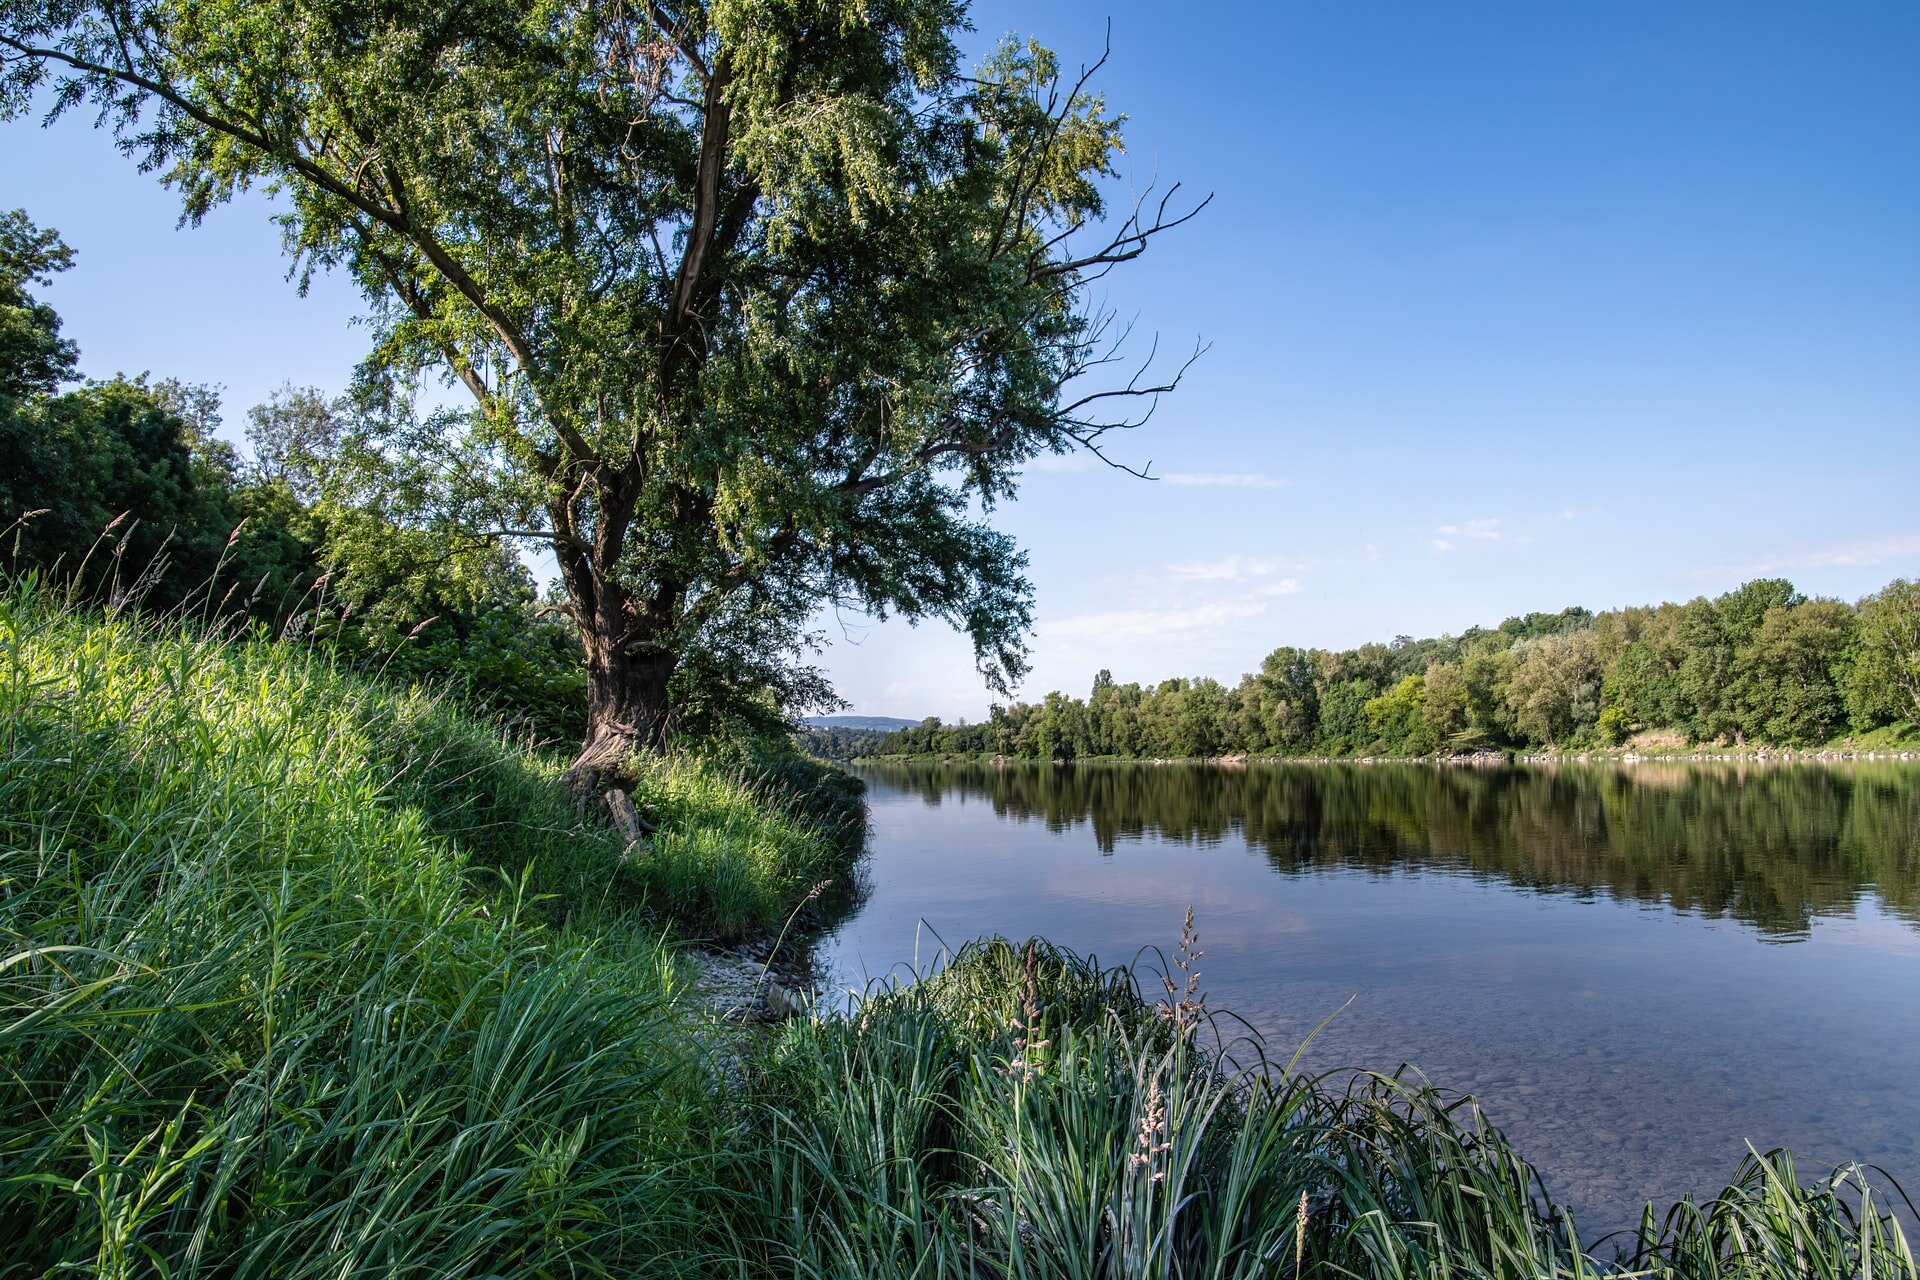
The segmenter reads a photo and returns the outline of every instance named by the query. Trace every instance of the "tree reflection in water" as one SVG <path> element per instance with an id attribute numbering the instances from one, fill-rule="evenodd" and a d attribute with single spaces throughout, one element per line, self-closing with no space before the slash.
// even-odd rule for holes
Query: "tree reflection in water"
<path id="1" fill-rule="evenodd" d="M 1143 836 L 1208 845 L 1237 833 L 1285 875 L 1333 866 L 1387 872 L 1422 867 L 1497 879 L 1534 890 L 1594 893 L 1748 923 L 1780 942 L 1805 937 L 1815 916 L 1850 913 L 1862 890 L 1871 889 L 1888 912 L 1920 925 L 1920 769 L 1884 762 L 1731 764 L 1645 762 L 1633 765 L 1572 763 L 1491 768 L 1359 763 L 1247 765 L 892 763 L 863 766 L 862 772 L 938 807 L 950 795 L 986 800 L 1000 816 L 1041 821 L 1052 831 L 1089 823 L 1101 852 Z"/>

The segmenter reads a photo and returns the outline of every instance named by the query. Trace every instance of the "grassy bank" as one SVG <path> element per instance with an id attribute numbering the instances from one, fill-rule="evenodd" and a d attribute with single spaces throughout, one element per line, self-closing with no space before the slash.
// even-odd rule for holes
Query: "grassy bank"
<path id="1" fill-rule="evenodd" d="M 642 853 L 578 818 L 556 785 L 560 762 L 526 752 L 436 695 L 347 676 L 301 648 L 75 612 L 17 586 L 0 593 L 0 1280 L 32 1276 L 958 1276 L 1584 1276 L 1613 1258 L 1547 1202 L 1533 1173 L 1471 1107 L 1411 1083 L 1372 1077 L 1343 1090 L 1275 1069 L 1248 1043 L 1222 1058 L 1215 1022 L 1177 968 L 1166 1015 L 1142 998 L 1136 978 L 1045 948 L 981 944 L 927 982 L 877 991 L 853 1017 L 786 1022 L 737 1064 L 694 1011 L 676 938 L 765 930 L 847 863 L 850 831 L 821 825 L 848 798 L 830 776 L 790 763 L 663 761 L 643 767 L 635 797 L 661 829 Z M 1621 1265 L 1666 1277 L 1913 1275 L 1911 1256 L 1854 1169 L 1801 1187 L 1788 1160 L 1753 1161 L 1722 1198 L 1653 1215 Z"/>
<path id="2" fill-rule="evenodd" d="M 622 862 L 620 842 L 577 818 L 556 782 L 561 762 L 526 753 L 436 695 L 348 677 L 301 648 L 68 611 L 46 594 L 15 586 L 0 597 L 0 1276 L 664 1274 L 723 1250 L 721 1221 L 702 1198 L 723 1119 L 678 1004 L 684 970 L 662 935 L 673 919 L 692 935 L 774 928 L 816 879 L 846 868 L 843 847 L 738 769 L 661 762 L 641 778 L 642 805 L 661 828 L 647 855 Z"/>

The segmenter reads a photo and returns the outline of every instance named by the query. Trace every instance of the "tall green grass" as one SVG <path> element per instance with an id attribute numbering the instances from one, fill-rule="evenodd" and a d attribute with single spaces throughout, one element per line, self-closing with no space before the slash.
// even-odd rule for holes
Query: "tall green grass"
<path id="1" fill-rule="evenodd" d="M 631 865 L 649 901 L 675 919 L 689 937 L 724 942 L 775 930 L 817 885 L 844 886 L 864 835 L 864 807 L 858 790 L 796 789 L 785 780 L 803 766 L 783 763 L 776 774 L 763 762 L 747 757 L 723 763 L 702 757 L 637 757 L 632 764 L 635 803 L 661 826 Z"/>
<path id="2" fill-rule="evenodd" d="M 525 755 L 435 696 L 349 678 L 297 647 L 205 634 L 129 616 L 84 615 L 18 584 L 0 594 L 0 1276 L 670 1275 L 724 1247 L 725 1221 L 712 1210 L 713 1139 L 726 1128 L 676 1004 L 680 968 L 640 908 L 661 890 L 607 833 L 579 821 L 554 783 L 558 764 Z M 698 790 L 697 773 L 659 782 L 667 798 Z"/>

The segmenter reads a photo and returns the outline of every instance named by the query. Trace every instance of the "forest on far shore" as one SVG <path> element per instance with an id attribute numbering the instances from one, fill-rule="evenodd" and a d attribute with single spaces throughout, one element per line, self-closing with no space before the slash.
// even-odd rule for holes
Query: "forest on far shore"
<path id="1" fill-rule="evenodd" d="M 1341 652 L 1281 646 L 1234 686 L 1206 677 L 1120 684 L 1102 670 L 1085 699 L 1055 691 L 1038 701 L 995 706 L 986 722 L 947 725 L 935 718 L 888 735 L 823 735 L 812 749 L 872 755 L 1000 755 L 1038 759 L 1386 755 L 1413 756 L 1509 749 L 1612 747 L 1654 731 L 1693 743 L 1815 747 L 1855 733 L 1900 740 L 1920 718 L 1920 584 L 1902 578 L 1856 603 L 1804 596 L 1785 578 L 1753 580 L 1718 597 L 1597 613 L 1578 607 L 1508 619 L 1497 627 L 1420 640 L 1406 636 Z"/>

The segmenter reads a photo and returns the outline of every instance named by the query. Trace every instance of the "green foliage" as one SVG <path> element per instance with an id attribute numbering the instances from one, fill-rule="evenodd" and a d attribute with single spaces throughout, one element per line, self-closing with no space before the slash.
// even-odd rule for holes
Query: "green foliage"
<path id="1" fill-rule="evenodd" d="M 60 383 L 73 380 L 77 351 L 72 341 L 59 337 L 60 321 L 50 306 L 36 300 L 28 291 L 30 285 L 46 285 L 54 273 L 70 268 L 72 253 L 53 230 L 36 227 L 21 209 L 0 214 L 0 414 L 6 414 L 10 402 L 53 392 Z"/>
<path id="2" fill-rule="evenodd" d="M 58 395 L 38 394 L 17 402 L 0 401 L 0 450 L 16 462 L 0 485 L 0 504 L 20 523 L 7 540 L 18 561 L 79 577 L 88 590 L 126 593 L 138 584 L 154 603 L 169 607 L 185 597 L 189 585 L 205 582 L 221 559 L 232 527 L 224 456 L 210 450 L 174 409 L 164 386 L 119 379 Z"/>
<path id="3" fill-rule="evenodd" d="M 1681 687 L 1679 671 L 1688 651 L 1680 631 L 1685 607 L 1665 604 L 1652 614 L 1639 636 L 1629 643 L 1609 666 L 1603 689 L 1603 703 L 1620 711 L 1629 725 L 1682 726 L 1690 721 L 1689 702 Z"/>
<path id="4" fill-rule="evenodd" d="M 1433 749 L 1437 740 L 1428 726 L 1428 694 L 1425 676 L 1409 675 L 1399 680 L 1388 692 L 1366 702 L 1365 711 L 1371 731 L 1387 745 L 1389 751 L 1402 754 L 1423 754 Z"/>
<path id="5" fill-rule="evenodd" d="M 1920 582 L 1898 579 L 1880 592 L 1861 600 L 1858 612 L 1858 635 L 1854 662 L 1845 682 L 1848 704 L 1855 726 L 1865 728 L 1901 717 L 1920 723 Z"/>
<path id="6" fill-rule="evenodd" d="M 495 544 L 451 545 L 439 532 L 390 524 L 364 508 L 323 501 L 307 511 L 320 541 L 315 553 L 326 571 L 325 585 L 312 596 L 305 626 L 357 663 L 396 675 L 459 688 L 471 703 L 488 707 L 545 742 L 576 739 L 584 727 L 585 684 L 576 634 L 562 619 L 541 610 L 530 574 L 511 552 Z"/>
<path id="7" fill-rule="evenodd" d="M 1618 705 L 1603 706 L 1596 722 L 1596 730 L 1601 742 L 1607 746 L 1619 746 L 1630 736 L 1632 724 L 1630 716 Z"/>
<path id="8" fill-rule="evenodd" d="M 1084 753 L 1087 738 L 1084 709 L 1077 701 L 1056 692 L 1048 694 L 1039 712 L 1029 721 L 1026 753 L 1042 759 L 1070 760 Z"/>
<path id="9" fill-rule="evenodd" d="M 255 473 L 264 483 L 278 483 L 303 503 L 315 503 L 324 498 L 341 469 L 340 463 L 352 443 L 351 405 L 330 401 L 316 388 L 296 388 L 289 383 L 282 386 L 264 403 L 249 409 L 246 436 L 251 449 Z"/>
<path id="10" fill-rule="evenodd" d="M 286 389 L 252 412 L 249 433 L 258 460 L 249 472 L 212 432 L 219 424 L 219 398 L 208 388 L 121 378 L 56 395 L 55 381 L 72 375 L 73 346 L 55 341 L 59 319 L 42 304 L 6 310 L 0 378 L 22 395 L 0 394 L 0 451 L 16 464 L 0 477 L 0 514 L 11 522 L 1 554 L 13 570 L 38 569 L 89 597 L 133 601 L 151 610 L 186 609 L 204 617 L 242 615 L 296 635 L 317 635 L 358 666 L 460 688 L 471 705 L 485 705 L 537 739 L 578 738 L 585 725 L 585 679 L 576 633 L 554 610 L 537 610 L 532 580 L 513 555 L 493 542 L 464 543 L 383 517 L 380 495 L 353 488 L 365 426 L 347 402 L 329 403 L 315 391 Z M 71 251 L 15 214 L 0 220 L 0 293 L 23 300 L 22 284 L 68 263 Z"/>
<path id="11" fill-rule="evenodd" d="M 1023 671 L 1031 601 L 1021 553 L 981 515 L 1014 492 L 1022 467 L 1036 456 L 1094 446 L 1179 377 L 1135 376 L 1106 389 L 1080 380 L 1114 358 L 1109 317 L 1085 305 L 1087 286 L 1184 218 L 1146 197 L 1107 224 L 1103 189 L 1122 144 L 1118 116 L 1042 47 L 1009 39 L 971 71 L 959 61 L 965 8 L 949 0 L 764 5 L 736 0 L 645 6 L 396 3 L 373 9 L 300 0 L 43 4 L 0 2 L 0 114 L 95 104 L 127 153 L 176 189 L 191 220 L 256 182 L 281 192 L 284 241 L 301 266 L 346 272 L 368 297 L 375 336 L 366 382 L 388 393 L 388 414 L 367 455 L 409 511 L 383 510 L 389 521 L 538 538 L 555 550 L 585 652 L 594 758 L 661 741 L 676 727 L 827 699 L 804 625 L 824 601 L 950 622 L 971 636 L 983 674 L 999 687 Z M 400 391 L 431 370 L 472 393 L 471 413 L 418 415 Z"/>
<path id="12" fill-rule="evenodd" d="M 1749 644 L 1770 608 L 1796 606 L 1801 599 L 1790 583 L 1776 578 L 1752 581 L 1712 601 L 1700 597 L 1686 605 L 1679 621 L 1680 654 L 1676 676 L 1686 728 L 1695 740 L 1707 741 L 1730 737 L 1743 740 L 1749 729 L 1738 695 L 1739 659 L 1742 648 Z"/>
<path id="13" fill-rule="evenodd" d="M 1529 740 L 1554 745 L 1568 741 L 1590 728 L 1599 717 L 1602 673 L 1591 632 L 1574 631 L 1523 642 L 1516 650 L 1518 661 L 1508 682 L 1507 700 L 1516 730 Z"/>
<path id="14" fill-rule="evenodd" d="M 1854 611 L 1836 600 L 1810 600 L 1791 606 L 1771 605 L 1738 655 L 1734 696 L 1743 729 L 1760 740 L 1785 746 L 1804 746 L 1822 744 L 1847 723 L 1847 713 L 1842 688 L 1845 677 L 1844 665 L 1855 631 Z"/>
<path id="15" fill-rule="evenodd" d="M 1786 579 L 1755 579 L 1715 599 L 1716 613 L 1729 641 L 1737 648 L 1750 642 L 1762 627 L 1768 614 L 1778 609 L 1790 609 L 1804 602 L 1805 598 Z"/>
<path id="16" fill-rule="evenodd" d="M 1434 744 L 1461 744 L 1475 737 L 1475 730 L 1469 698 L 1470 691 L 1464 667 L 1459 662 L 1441 661 L 1430 666 L 1424 674 L 1424 700 L 1421 713 L 1427 739 Z"/>
<path id="17" fill-rule="evenodd" d="M 1535 612 L 1503 621 L 1495 633 L 1513 644 L 1559 636 L 1586 629 L 1592 623 L 1594 616 L 1590 610 L 1575 605 L 1553 614 Z"/>
<path id="18" fill-rule="evenodd" d="M 1284 647 L 1268 655 L 1253 682 L 1253 697 L 1247 700 L 1249 711 L 1247 738 L 1250 749 L 1307 750 L 1319 719 L 1319 690 L 1315 682 L 1312 654 L 1296 648 Z"/>
<path id="19" fill-rule="evenodd" d="M 1470 731 L 1491 742 L 1512 742 L 1517 736 L 1506 692 L 1518 661 L 1514 649 L 1483 644 L 1464 655 L 1462 666 L 1462 677 Z"/>
<path id="20" fill-rule="evenodd" d="M 1738 730 L 1731 696 L 1733 673 L 1734 645 L 1721 620 L 1715 603 L 1702 597 L 1689 602 L 1683 609 L 1677 624 L 1680 653 L 1675 678 L 1684 727 L 1693 740 L 1714 741 L 1732 735 Z"/>
<path id="21" fill-rule="evenodd" d="M 843 726 L 802 725 L 795 732 L 796 742 L 804 752 L 821 760 L 847 762 L 872 754 L 878 750 L 890 731 L 883 728 L 863 728 Z M 936 741 L 930 740 L 926 750 L 945 753 Z"/>

